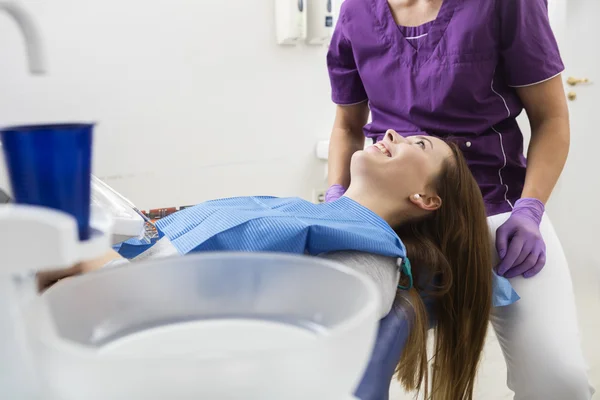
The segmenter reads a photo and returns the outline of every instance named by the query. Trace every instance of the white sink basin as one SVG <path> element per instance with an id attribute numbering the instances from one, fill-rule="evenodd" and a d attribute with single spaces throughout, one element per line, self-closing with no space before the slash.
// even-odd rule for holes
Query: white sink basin
<path id="1" fill-rule="evenodd" d="M 42 389 L 49 399 L 71 400 L 190 399 L 254 399 L 267 400 L 346 399 L 353 393 L 362 376 L 372 350 L 378 322 L 379 299 L 376 288 L 370 279 L 338 264 L 311 257 L 264 254 L 215 253 L 166 259 L 106 270 L 80 277 L 61 281 L 38 299 L 25 312 L 36 367 L 42 378 Z"/>

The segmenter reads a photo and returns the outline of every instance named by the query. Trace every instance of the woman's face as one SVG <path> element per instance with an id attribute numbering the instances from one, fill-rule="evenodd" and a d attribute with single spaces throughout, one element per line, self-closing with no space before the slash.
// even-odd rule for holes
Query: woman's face
<path id="1" fill-rule="evenodd" d="M 449 146 L 443 141 L 437 138 L 428 136 L 413 136 L 405 138 L 392 130 L 388 130 L 383 140 L 363 151 L 357 152 L 353 157 L 351 167 L 352 181 L 359 180 L 361 186 L 376 189 L 381 189 L 393 196 L 410 196 L 416 194 L 424 196 L 436 194 L 430 193 L 433 189 L 431 184 L 440 173 L 445 160 L 452 156 L 452 152 Z"/>

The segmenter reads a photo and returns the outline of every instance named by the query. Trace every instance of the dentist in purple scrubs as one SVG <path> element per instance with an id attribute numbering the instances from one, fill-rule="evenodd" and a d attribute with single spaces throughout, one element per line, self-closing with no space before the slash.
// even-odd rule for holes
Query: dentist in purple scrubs
<path id="1" fill-rule="evenodd" d="M 349 167 L 352 154 L 363 147 L 365 136 L 378 142 L 390 127 L 403 135 L 426 134 L 458 141 L 484 196 L 498 255 L 497 273 L 510 279 L 521 300 L 511 306 L 494 308 L 492 321 L 508 366 L 508 385 L 518 400 L 590 400 L 592 393 L 580 344 L 573 289 L 568 265 L 559 240 L 544 209 L 566 161 L 570 138 L 568 112 L 561 77 L 564 68 L 548 17 L 547 0 L 344 0 L 327 57 L 333 100 L 338 106 L 330 142 L 328 202 L 340 198 L 349 184 Z M 392 312 L 382 323 L 374 358 L 381 367 L 370 366 L 356 395 L 371 399 L 376 391 L 384 398 L 406 334 Z M 515 118 L 524 110 L 530 118 L 532 135 L 526 160 L 523 154 L 523 137 Z"/>

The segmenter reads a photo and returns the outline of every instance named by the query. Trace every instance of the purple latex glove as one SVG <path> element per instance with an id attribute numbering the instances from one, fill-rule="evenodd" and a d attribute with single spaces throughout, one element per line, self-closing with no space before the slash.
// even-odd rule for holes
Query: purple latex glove
<path id="1" fill-rule="evenodd" d="M 335 184 L 335 185 L 330 186 L 326 192 L 325 197 L 325 202 L 331 202 L 336 200 L 343 196 L 346 191 L 346 190 L 343 186 Z"/>
<path id="2" fill-rule="evenodd" d="M 364 375 L 355 393 L 356 397 L 361 400 L 388 400 L 390 384 L 401 356 L 410 332 L 410 320 L 407 316 L 406 311 L 402 307 L 394 306 L 388 315 L 380 321 L 378 333 L 372 355 Z"/>
<path id="3" fill-rule="evenodd" d="M 497 268 L 497 273 L 507 278 L 511 278 L 522 275 L 526 278 L 530 278 L 540 272 L 546 263 L 546 247 L 539 228 L 545 209 L 543 202 L 533 198 L 524 198 L 517 201 L 510 217 L 503 225 L 498 228 L 496 235 L 496 247 L 501 261 Z"/>

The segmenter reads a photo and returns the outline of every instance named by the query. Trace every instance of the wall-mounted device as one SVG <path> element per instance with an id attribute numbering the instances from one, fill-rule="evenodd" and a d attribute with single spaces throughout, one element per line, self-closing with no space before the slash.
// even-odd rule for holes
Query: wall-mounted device
<path id="1" fill-rule="evenodd" d="M 277 43 L 281 45 L 295 45 L 305 40 L 307 33 L 307 0 L 275 0 L 276 31 Z"/>
<path id="2" fill-rule="evenodd" d="M 311 45 L 325 45 L 329 43 L 335 26 L 334 15 L 334 0 L 309 0 L 308 9 L 307 39 L 307 43 Z"/>

